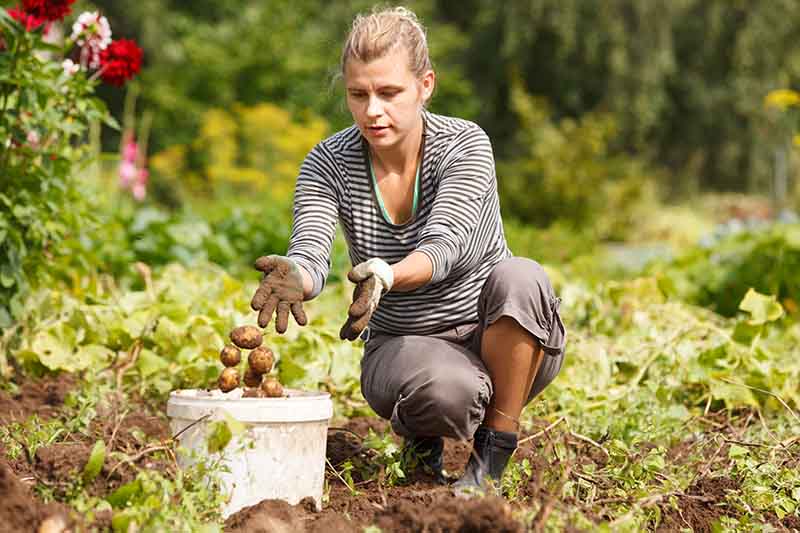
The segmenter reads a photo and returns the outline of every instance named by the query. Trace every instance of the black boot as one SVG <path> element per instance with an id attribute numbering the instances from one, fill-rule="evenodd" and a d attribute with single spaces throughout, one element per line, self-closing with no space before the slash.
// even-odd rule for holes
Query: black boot
<path id="1" fill-rule="evenodd" d="M 517 446 L 517 433 L 497 431 L 480 425 L 475 433 L 472 453 L 466 467 L 464 474 L 453 486 L 456 494 L 465 496 L 477 493 L 483 493 L 490 489 L 492 481 L 499 483 L 506 465 Z"/>
<path id="2" fill-rule="evenodd" d="M 443 470 L 443 453 L 444 443 L 442 437 L 414 437 L 405 439 L 402 456 L 406 460 L 412 453 L 418 462 L 417 465 L 422 465 L 424 469 L 434 476 L 437 483 L 442 484 L 447 483 Z M 412 458 L 411 465 L 415 464 Z"/>

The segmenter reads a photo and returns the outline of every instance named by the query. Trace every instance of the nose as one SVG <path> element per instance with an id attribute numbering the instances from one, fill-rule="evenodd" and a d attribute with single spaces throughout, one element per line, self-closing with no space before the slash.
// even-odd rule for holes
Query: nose
<path id="1" fill-rule="evenodd" d="M 366 112 L 367 116 L 371 118 L 379 117 L 383 114 L 382 107 L 380 100 L 376 95 L 370 95 Z"/>

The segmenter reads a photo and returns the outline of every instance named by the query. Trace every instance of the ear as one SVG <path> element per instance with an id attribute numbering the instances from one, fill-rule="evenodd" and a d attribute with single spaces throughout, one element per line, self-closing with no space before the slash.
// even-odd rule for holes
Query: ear
<path id="1" fill-rule="evenodd" d="M 434 91 L 436 80 L 435 74 L 433 70 L 427 70 L 423 75 L 420 81 L 421 82 L 423 102 L 427 102 L 431 97 Z"/>

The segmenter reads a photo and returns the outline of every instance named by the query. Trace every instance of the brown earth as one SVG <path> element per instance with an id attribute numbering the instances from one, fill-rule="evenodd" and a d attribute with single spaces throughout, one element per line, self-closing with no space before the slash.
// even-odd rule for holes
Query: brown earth
<path id="1" fill-rule="evenodd" d="M 319 513 L 309 500 L 293 506 L 277 500 L 266 500 L 232 515 L 225 523 L 226 532 L 304 531 L 309 533 L 362 531 L 365 526 L 376 525 L 386 531 L 468 532 L 526 530 L 519 520 L 522 511 L 530 511 L 532 503 L 540 503 L 540 511 L 530 528 L 544 523 L 553 507 L 580 503 L 557 497 L 561 484 L 589 465 L 603 469 L 608 458 L 600 447 L 575 438 L 561 428 L 542 433 L 548 422 L 536 420 L 527 435 L 537 434 L 534 439 L 523 436 L 514 461 L 529 461 L 533 475 L 521 483 L 513 503 L 496 497 L 461 499 L 422 472 L 411 473 L 405 485 L 390 487 L 374 475 L 376 452 L 363 446 L 370 429 L 381 436 L 390 429 L 386 421 L 372 417 L 351 418 L 338 427 L 329 428 L 327 458 L 338 469 L 349 459 L 355 467 L 350 473 L 356 486 L 349 488 L 328 468 L 326 503 Z M 40 503 L 25 485 L 38 482 L 49 487 L 56 496 L 70 488 L 70 481 L 81 474 L 95 442 L 103 438 L 109 451 L 120 451 L 133 458 L 134 466 L 108 456 L 102 470 L 88 490 L 88 494 L 103 497 L 135 476 L 137 466 L 172 472 L 175 464 L 152 453 L 171 436 L 164 416 L 151 416 L 147 407 L 136 402 L 133 407 L 142 411 L 129 412 L 112 401 L 110 405 L 98 406 L 98 415 L 85 433 L 66 436 L 66 440 L 39 448 L 30 459 L 22 454 L 13 461 L 0 459 L 0 493 L 6 496 L 0 503 L 0 522 L 15 531 L 33 531 L 44 518 L 57 515 L 73 525 L 76 519 L 64 505 Z M 662 519 L 657 531 L 673 531 L 689 527 L 698 532 L 710 531 L 714 521 L 727 514 L 735 517 L 735 510 L 725 502 L 727 492 L 739 489 L 735 479 L 707 478 L 700 475 L 693 485 L 678 497 L 677 507 L 661 501 Z M 44 418 L 58 416 L 68 390 L 74 386 L 74 380 L 61 378 L 22 384 L 17 395 L 0 394 L 0 425 L 23 420 L 34 414 Z M 666 454 L 672 462 L 689 462 L 698 455 L 713 463 L 728 460 L 725 441 L 708 439 L 677 442 Z M 444 466 L 451 478 L 459 476 L 471 451 L 471 443 L 445 439 Z M 569 447 L 578 458 L 563 464 L 556 453 L 555 464 L 549 462 L 557 442 Z M 797 517 L 765 517 L 779 530 L 798 528 Z M 102 530 L 109 528 L 111 515 L 98 516 L 91 525 Z M 710 418 L 724 435 L 730 431 L 728 422 Z M 608 509 L 591 519 L 609 520 Z M 649 444 L 643 443 L 636 453 L 646 454 Z M 597 482 L 598 495 L 613 487 L 603 486 Z"/>
<path id="2" fill-rule="evenodd" d="M 22 532 L 27 531 L 36 531 L 44 520 L 50 519 L 60 522 L 68 527 L 75 527 L 75 517 L 68 507 L 57 503 L 45 504 L 36 499 L 31 493 L 28 487 L 21 482 L 6 463 L 0 460 L 0 511 L 0 523 L 4 531 Z"/>
<path id="3" fill-rule="evenodd" d="M 662 520 L 657 529 L 658 532 L 678 531 L 690 527 L 695 533 L 711 533 L 714 529 L 714 523 L 724 516 L 731 516 L 735 517 L 738 513 L 733 507 L 726 504 L 727 492 L 739 490 L 739 484 L 736 480 L 726 477 L 700 478 L 686 490 L 684 494 L 677 496 L 678 501 L 675 508 L 666 504 L 662 506 Z"/>
<path id="4" fill-rule="evenodd" d="M 76 379 L 69 375 L 45 378 L 37 381 L 27 381 L 20 386 L 17 394 L 11 395 L 4 391 L 0 391 L 0 424 L 7 424 L 11 422 L 22 421 L 35 414 L 42 419 L 52 418 L 57 415 L 68 393 L 74 386 Z"/>
<path id="5" fill-rule="evenodd" d="M 332 474 L 328 473 L 328 501 L 321 512 L 315 512 L 313 506 L 307 502 L 292 506 L 276 500 L 265 500 L 254 506 L 243 509 L 227 519 L 224 530 L 231 533 L 300 531 L 313 532 L 333 531 L 352 532 L 361 531 L 365 526 L 376 525 L 386 532 L 524 532 L 523 524 L 513 516 L 514 507 L 500 497 L 465 499 L 456 497 L 448 487 L 436 484 L 432 477 L 420 471 L 411 474 L 409 483 L 393 487 L 378 483 L 373 477 L 363 480 L 356 469 L 351 471 L 355 484 L 355 493 Z M 332 427 L 328 437 L 327 456 L 330 463 L 337 467 L 349 459 L 355 464 L 370 459 L 369 451 L 362 444 L 370 429 L 381 435 L 389 428 L 385 420 L 364 417 L 349 420 L 342 427 Z M 444 469 L 453 476 L 461 473 L 470 453 L 471 444 L 445 439 Z"/>
<path id="6" fill-rule="evenodd" d="M 35 531 L 41 521 L 49 516 L 68 516 L 69 508 L 60 504 L 43 504 L 32 495 L 26 485 L 39 483 L 48 487 L 57 498 L 66 494 L 83 471 L 96 441 L 103 438 L 107 448 L 106 460 L 100 473 L 87 489 L 88 494 L 102 497 L 135 477 L 137 466 L 169 471 L 174 468 L 170 462 L 144 452 L 170 437 L 169 427 L 165 418 L 141 412 L 125 412 L 112 401 L 109 406 L 98 406 L 98 415 L 89 426 L 87 434 L 75 433 L 67 436 L 67 440 L 38 448 L 30 458 L 25 449 L 13 459 L 9 458 L 4 447 L 0 444 L 0 495 L 4 496 L 0 501 L 0 531 Z M 67 375 L 23 382 L 16 395 L 0 392 L 0 425 L 24 422 L 34 414 L 43 420 L 59 416 L 68 392 L 74 387 L 76 381 L 73 376 Z M 134 465 L 111 458 L 111 451 L 120 451 L 135 459 Z"/>

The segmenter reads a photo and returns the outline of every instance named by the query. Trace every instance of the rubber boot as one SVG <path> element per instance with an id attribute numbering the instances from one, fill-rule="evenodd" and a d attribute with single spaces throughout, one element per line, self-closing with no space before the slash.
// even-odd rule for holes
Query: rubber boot
<path id="1" fill-rule="evenodd" d="M 517 446 L 517 433 L 497 431 L 481 425 L 474 434 L 473 450 L 463 475 L 453 486 L 455 493 L 460 496 L 467 496 L 475 494 L 483 494 L 494 488 L 492 482 L 499 482 L 502 477 L 503 472 L 510 458 Z"/>
<path id="2" fill-rule="evenodd" d="M 436 482 L 440 484 L 446 484 L 447 482 L 443 470 L 443 453 L 444 443 L 442 437 L 414 437 L 405 439 L 402 457 L 408 457 L 409 451 L 414 454 L 424 469 L 434 476 Z"/>

